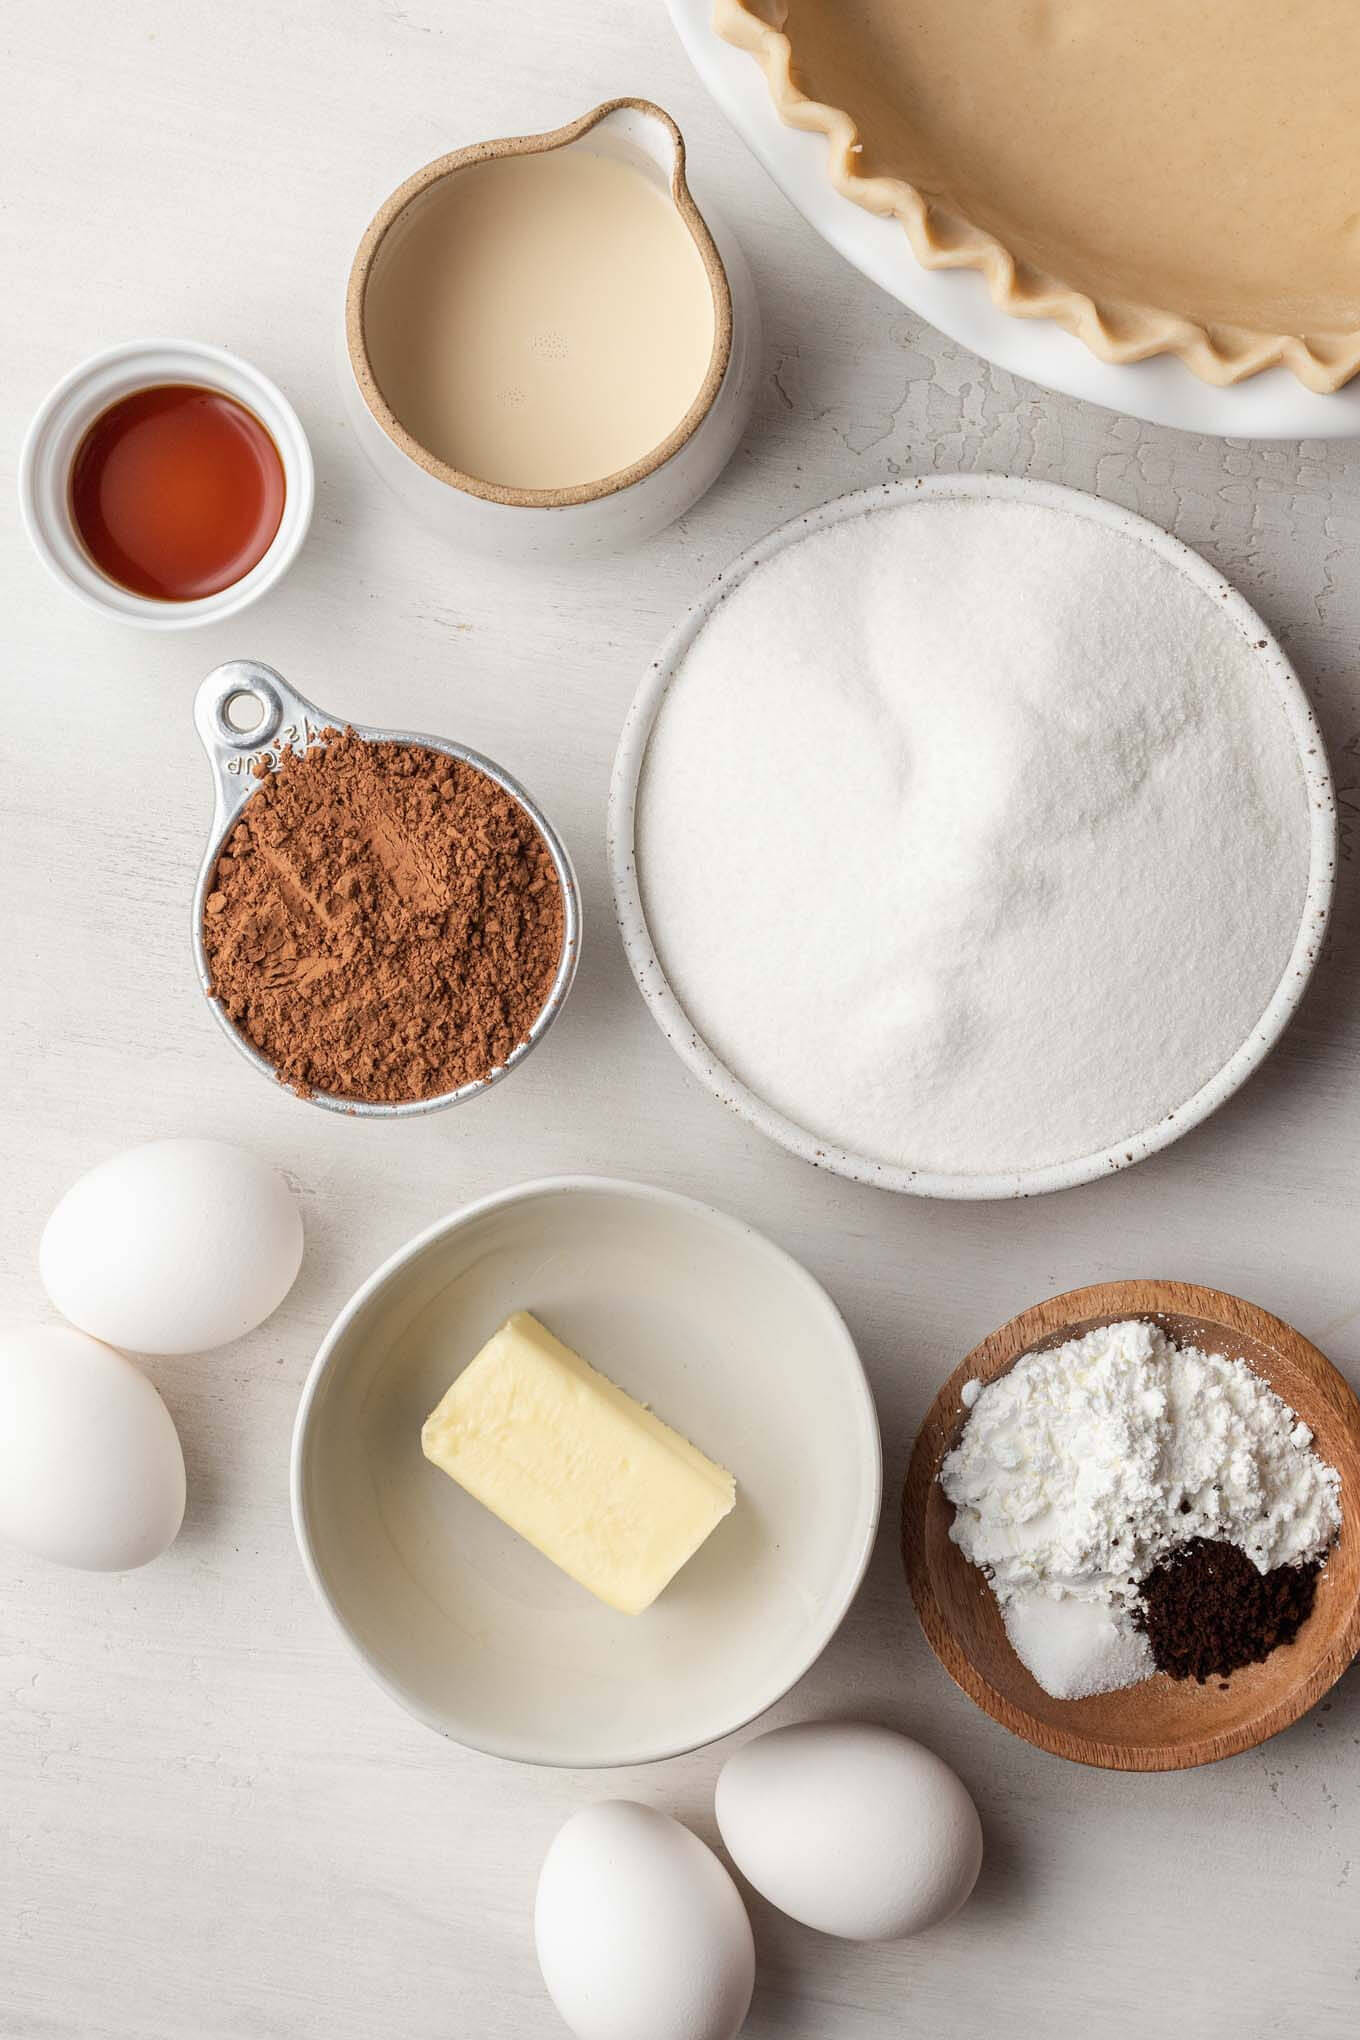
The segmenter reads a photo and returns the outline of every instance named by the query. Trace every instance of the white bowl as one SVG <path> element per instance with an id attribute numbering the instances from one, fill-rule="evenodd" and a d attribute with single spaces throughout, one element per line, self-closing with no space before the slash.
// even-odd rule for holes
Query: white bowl
<path id="1" fill-rule="evenodd" d="M 852 1179 L 923 1197 L 980 1200 L 1028 1196 L 1082 1184 L 1124 1168 L 1169 1145 L 1209 1116 L 1243 1084 L 1274 1047 L 1304 993 L 1322 944 L 1331 903 L 1337 851 L 1335 797 L 1321 732 L 1302 687 L 1279 645 L 1242 596 L 1195 551 L 1144 518 L 1082 491 L 1016 477 L 984 474 L 923 477 L 885 484 L 835 499 L 780 526 L 721 572 L 684 615 L 647 672 L 626 718 L 615 760 L 609 802 L 608 847 L 616 914 L 629 964 L 654 1018 L 677 1054 L 714 1095 L 760 1131 L 801 1158 Z M 1308 798 L 1310 835 L 1309 876 L 1297 938 L 1276 991 L 1252 1032 L 1217 1073 L 1183 1104 L 1151 1127 L 1094 1153 L 1030 1170 L 1003 1174 L 951 1174 L 884 1163 L 832 1144 L 776 1110 L 738 1079 L 705 1042 L 670 987 L 647 924 L 635 854 L 635 809 L 648 743 L 666 691 L 694 640 L 719 604 L 759 565 L 817 530 L 882 509 L 892 509 L 925 496 L 1022 500 L 1082 515 L 1138 539 L 1199 585 L 1234 620 L 1257 657 L 1263 685 L 1276 692 L 1295 736 Z"/>
<path id="2" fill-rule="evenodd" d="M 372 1674 L 410 1713 L 454 1740 L 509 1759 L 570 1767 L 636 1764 L 671 1756 L 726 1735 L 774 1704 L 821 1653 L 850 1605 L 872 1548 L 881 1498 L 881 1452 L 872 1399 L 849 1333 L 828 1297 L 802 1267 L 746 1225 L 696 1202 L 636 1183 L 565 1177 L 509 1189 L 442 1220 L 398 1252 L 352 1298 L 323 1342 L 302 1396 L 293 1442 L 292 1497 L 296 1537 L 313 1585 Z M 736 1474 L 737 1506 L 646 1614 L 622 1617 L 597 1602 L 425 1460 L 419 1443 L 422 1421 L 495 1328 L 516 1308 L 532 1310 L 560 1337 Z"/>
<path id="3" fill-rule="evenodd" d="M 1177 359 L 1165 357 L 1130 366 L 1109 365 L 1051 321 L 1018 319 L 996 308 L 981 277 L 969 270 L 929 271 L 918 262 L 900 224 L 874 215 L 836 191 L 825 171 L 825 138 L 786 127 L 773 107 L 762 71 L 753 57 L 721 40 L 712 27 L 712 0 L 667 0 L 674 25 L 699 76 L 716 103 L 787 197 L 826 241 L 871 280 L 941 332 L 995 365 L 1044 387 L 1152 422 L 1201 434 L 1256 439 L 1327 439 L 1360 435 L 1360 377 L 1333 395 L 1310 392 L 1285 368 L 1276 368 L 1227 389 L 1201 381 Z"/>
<path id="4" fill-rule="evenodd" d="M 25 527 L 39 557 L 62 585 L 90 606 L 114 620 L 158 631 L 184 629 L 224 620 L 252 604 L 282 577 L 300 550 L 310 525 L 314 499 L 314 470 L 309 444 L 294 409 L 275 384 L 247 363 L 214 346 L 182 339 L 123 342 L 77 365 L 49 394 L 30 425 L 19 468 L 19 500 Z M 86 430 L 104 410 L 133 391 L 157 384 L 195 383 L 231 396 L 255 414 L 272 437 L 284 468 L 285 499 L 279 527 L 266 553 L 245 576 L 214 594 L 186 602 L 155 601 L 122 587 L 98 571 L 80 542 L 71 518 L 69 485 L 72 462 Z"/>

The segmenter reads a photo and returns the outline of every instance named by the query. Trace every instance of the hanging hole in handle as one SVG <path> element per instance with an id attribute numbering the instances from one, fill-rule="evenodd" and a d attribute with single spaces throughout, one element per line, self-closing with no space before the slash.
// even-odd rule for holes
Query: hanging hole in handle
<path id="1" fill-rule="evenodd" d="M 230 694 L 222 705 L 223 720 L 234 733 L 247 736 L 257 731 L 264 722 L 267 711 L 266 705 L 259 695 L 250 690 L 242 688 Z"/>
<path id="2" fill-rule="evenodd" d="M 217 737 L 236 751 L 261 749 L 273 741 L 284 720 L 284 707 L 268 669 L 243 661 L 220 669 L 212 678 L 221 692 L 215 690 L 209 711 Z"/>

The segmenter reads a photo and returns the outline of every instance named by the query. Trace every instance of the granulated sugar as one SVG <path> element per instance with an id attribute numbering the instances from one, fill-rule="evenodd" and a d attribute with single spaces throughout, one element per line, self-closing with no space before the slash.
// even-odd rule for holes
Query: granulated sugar
<path id="1" fill-rule="evenodd" d="M 638 871 L 649 929 L 673 991 L 706 1044 L 757 1095 L 811 1133 L 888 1164 L 958 1173 L 1019 1171 L 1084 1156 L 1150 1128 L 1192 1096 L 1249 1037 L 1284 973 L 1300 925 L 1310 852 L 1307 801 L 1294 735 L 1255 651 L 1215 599 L 1144 542 L 1075 513 L 1022 502 L 926 499 L 833 526 L 778 554 L 736 588 L 702 629 L 665 698 L 645 758 L 637 809 Z"/>

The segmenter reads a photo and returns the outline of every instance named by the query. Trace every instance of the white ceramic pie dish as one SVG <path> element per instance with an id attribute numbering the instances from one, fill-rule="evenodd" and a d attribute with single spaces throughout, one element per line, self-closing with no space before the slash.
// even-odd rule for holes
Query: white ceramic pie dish
<path id="1" fill-rule="evenodd" d="M 835 499 L 777 529 L 721 572 L 681 619 L 655 659 L 632 701 L 616 755 L 609 802 L 608 847 L 616 914 L 629 964 L 655 1020 L 682 1061 L 715 1096 L 758 1130 L 804 1160 L 859 1181 L 912 1195 L 963 1200 L 990 1200 L 1035 1195 L 1096 1180 L 1137 1162 L 1174 1142 L 1223 1104 L 1265 1060 L 1300 1002 L 1321 947 L 1331 903 L 1337 848 L 1334 792 L 1320 730 L 1297 676 L 1267 628 L 1238 592 L 1196 552 L 1145 519 L 1082 491 L 1015 477 L 959 474 L 902 480 Z M 1296 741 L 1309 807 L 1309 875 L 1296 943 L 1274 995 L 1250 1034 L 1213 1076 L 1181 1106 L 1154 1124 L 1109 1148 L 1015 1173 L 953 1173 L 889 1164 L 838 1146 L 777 1111 L 731 1071 L 702 1037 L 672 989 L 647 920 L 635 847 L 636 807 L 648 744 L 665 695 L 695 639 L 718 606 L 760 565 L 815 531 L 875 511 L 896 508 L 924 497 L 1019 500 L 1089 517 L 1149 545 L 1212 597 L 1252 646 L 1264 685 L 1276 691 Z"/>
<path id="2" fill-rule="evenodd" d="M 299 1548 L 315 1589 L 375 1679 L 404 1707 L 439 1733 L 502 1758 L 571 1768 L 635 1764 L 679 1754 L 738 1729 L 778 1700 L 822 1652 L 851 1603 L 872 1549 L 881 1498 L 881 1453 L 872 1397 L 847 1329 L 824 1291 L 798 1264 L 747 1225 L 694 1201 L 631 1182 L 571 1176 L 518 1186 L 452 1213 L 402 1248 L 359 1289 L 328 1332 L 303 1391 L 292 1447 L 292 1507 Z M 618 1616 L 579 1588 L 422 1457 L 420 1424 L 488 1336 L 517 1307 L 531 1310 L 573 1347 L 736 1474 L 738 1505 L 648 1612 Z"/>
<path id="3" fill-rule="evenodd" d="M 722 41 L 711 28 L 712 0 L 666 0 L 675 26 L 697 73 L 717 104 L 788 198 L 827 242 L 874 282 L 933 326 L 993 364 L 1044 387 L 1155 423 L 1202 434 L 1251 439 L 1327 439 L 1360 435 L 1360 376 L 1334 395 L 1311 393 L 1285 368 L 1272 369 L 1230 388 L 1206 384 L 1174 358 L 1162 357 L 1129 367 L 1103 363 L 1078 340 L 1050 322 L 1015 318 L 995 307 L 980 276 L 969 270 L 929 271 L 918 262 L 900 224 L 874 216 L 837 192 L 826 174 L 824 138 L 785 127 L 772 104 L 764 76 L 753 56 Z"/>

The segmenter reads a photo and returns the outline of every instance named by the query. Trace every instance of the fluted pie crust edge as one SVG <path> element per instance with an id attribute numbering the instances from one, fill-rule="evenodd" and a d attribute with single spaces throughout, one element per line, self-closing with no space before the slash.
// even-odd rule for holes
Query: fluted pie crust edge
<path id="1" fill-rule="evenodd" d="M 1333 393 L 1360 371 L 1360 332 L 1308 337 L 1217 323 L 1210 326 L 1152 305 L 1107 297 L 1097 299 L 1016 257 L 993 235 L 933 201 L 903 177 L 862 175 L 856 165 L 860 136 L 851 114 L 810 97 L 794 79 L 795 55 L 788 36 L 765 15 L 780 16 L 779 6 L 757 0 L 713 0 L 712 25 L 722 40 L 751 54 L 760 64 L 776 111 L 785 125 L 826 136 L 829 179 L 842 195 L 873 214 L 896 218 L 905 229 L 916 257 L 927 269 L 971 268 L 981 273 L 997 308 L 1017 317 L 1052 320 L 1084 343 L 1103 362 L 1126 366 L 1162 354 L 1174 355 L 1206 383 L 1225 388 L 1282 363 L 1316 394 Z"/>

